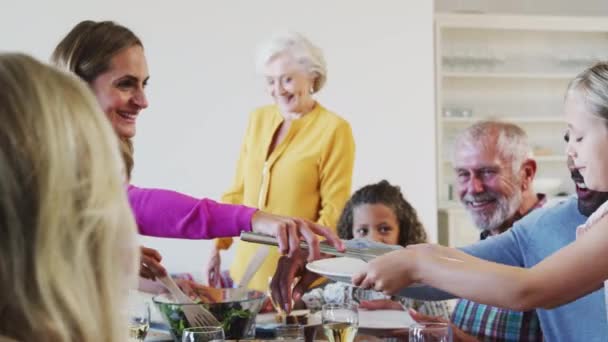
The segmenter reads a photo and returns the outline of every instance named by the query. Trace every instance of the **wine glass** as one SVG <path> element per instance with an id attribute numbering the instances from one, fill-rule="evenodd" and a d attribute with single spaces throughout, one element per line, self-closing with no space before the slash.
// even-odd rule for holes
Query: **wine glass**
<path id="1" fill-rule="evenodd" d="M 409 342 L 452 342 L 453 340 L 452 331 L 449 323 L 438 323 L 420 323 L 410 326 L 409 331 Z"/>
<path id="2" fill-rule="evenodd" d="M 299 324 L 287 324 L 276 327 L 276 336 L 277 340 L 288 341 L 304 341 L 304 326 Z"/>
<path id="3" fill-rule="evenodd" d="M 326 304 L 322 306 L 322 321 L 324 332 L 330 342 L 353 342 L 355 338 L 358 328 L 358 307 L 354 304 Z"/>
<path id="4" fill-rule="evenodd" d="M 149 302 L 142 298 L 136 293 L 130 293 L 128 300 L 129 335 L 129 342 L 142 342 L 146 338 L 150 323 L 150 307 Z"/>
<path id="5" fill-rule="evenodd" d="M 225 337 L 224 332 L 221 326 L 217 327 L 193 327 L 184 329 L 182 335 L 182 342 L 203 342 L 220 341 L 224 341 Z"/>

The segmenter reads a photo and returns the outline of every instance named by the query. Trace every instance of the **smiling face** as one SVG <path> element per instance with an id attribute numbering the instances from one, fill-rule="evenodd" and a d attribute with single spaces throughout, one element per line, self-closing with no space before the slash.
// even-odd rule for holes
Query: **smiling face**
<path id="1" fill-rule="evenodd" d="M 265 66 L 264 75 L 266 79 L 268 92 L 283 113 L 306 113 L 308 108 L 310 108 L 314 101 L 311 96 L 311 90 L 314 80 L 289 54 L 283 53 L 271 59 Z"/>
<path id="2" fill-rule="evenodd" d="M 608 152 L 608 134 L 607 121 L 597 116 L 592 114 L 589 110 L 584 97 L 576 90 L 571 90 L 566 99 L 564 108 L 566 119 L 568 126 L 565 136 L 567 143 L 567 153 L 573 163 L 573 169 L 578 170 L 584 179 L 584 183 L 590 189 L 597 191 L 608 191 Z"/>
<path id="3" fill-rule="evenodd" d="M 454 157 L 454 169 L 456 173 L 456 186 L 459 197 L 465 208 L 471 216 L 476 226 L 482 231 L 495 229 L 515 215 L 522 201 L 521 179 L 518 174 L 514 174 L 512 163 L 507 160 L 500 154 L 495 141 L 486 141 L 488 142 L 463 143 L 457 150 Z"/>
<path id="4" fill-rule="evenodd" d="M 131 138 L 136 134 L 136 121 L 140 111 L 148 106 L 144 90 L 149 78 L 147 63 L 142 46 L 135 45 L 122 50 L 112 57 L 109 70 L 101 74 L 91 82 L 91 86 L 102 109 L 110 120 L 115 131 L 120 137 Z"/>
<path id="5" fill-rule="evenodd" d="M 568 157 L 568 167 L 571 174 L 571 178 L 575 184 L 577 196 L 578 209 L 581 214 L 585 216 L 589 216 L 599 208 L 602 204 L 608 200 L 608 192 L 600 192 L 589 189 L 586 185 L 583 177 L 574 165 L 574 162 L 571 157 Z"/>
<path id="6" fill-rule="evenodd" d="M 398 220 L 393 210 L 384 204 L 363 204 L 356 206 L 353 210 L 353 238 L 366 238 L 377 242 L 381 242 L 386 244 L 399 245 L 399 225 Z"/>

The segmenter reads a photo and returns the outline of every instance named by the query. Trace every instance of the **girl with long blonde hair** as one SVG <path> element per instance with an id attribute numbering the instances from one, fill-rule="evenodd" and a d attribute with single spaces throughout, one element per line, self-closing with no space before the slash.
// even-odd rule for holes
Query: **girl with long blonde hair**
<path id="1" fill-rule="evenodd" d="M 136 265 L 135 226 L 124 190 L 124 174 L 117 140 L 111 128 L 86 85 L 70 75 L 21 54 L 0 54 L 0 181 L 0 339 L 23 341 L 126 341 L 128 329 L 120 307 L 125 303 L 129 287 L 134 286 Z"/>
<path id="2" fill-rule="evenodd" d="M 576 231 L 577 240 L 528 269 L 501 265 L 479 259 L 458 250 L 436 245 L 420 245 L 387 254 L 372 261 L 366 270 L 353 278 L 353 284 L 391 293 L 416 282 L 427 284 L 461 297 L 482 303 L 522 311 L 538 308 L 550 309 L 570 302 L 602 287 L 608 292 L 608 237 L 608 202 L 604 202 Z M 577 170 L 583 176 L 585 189 L 606 192 L 608 188 L 608 115 L 608 62 L 600 62 L 583 71 L 571 81 L 566 93 L 564 108 L 567 127 L 564 137 L 567 143 L 566 152 L 573 164 L 572 169 Z M 591 318 L 606 320 L 605 316 Z"/>

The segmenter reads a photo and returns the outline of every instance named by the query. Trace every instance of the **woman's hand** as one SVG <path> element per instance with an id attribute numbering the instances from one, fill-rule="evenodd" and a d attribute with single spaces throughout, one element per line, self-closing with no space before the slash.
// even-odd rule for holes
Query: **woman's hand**
<path id="1" fill-rule="evenodd" d="M 417 253 L 415 249 L 404 249 L 391 252 L 370 261 L 365 270 L 353 276 L 352 283 L 356 286 L 366 289 L 371 289 L 391 295 L 408 286 L 417 281 L 416 275 L 417 265 Z"/>
<path id="2" fill-rule="evenodd" d="M 176 279 L 175 281 L 176 283 L 184 293 L 192 299 L 198 299 L 204 303 L 214 303 L 221 302 L 223 298 L 222 294 L 222 290 L 211 287 L 206 286 L 195 281 L 186 279 Z"/>
<path id="3" fill-rule="evenodd" d="M 215 246 L 212 250 L 210 258 L 207 266 L 206 273 L 207 278 L 209 286 L 217 288 L 222 287 L 220 270 L 221 264 L 221 259 L 220 252 Z"/>
<path id="4" fill-rule="evenodd" d="M 327 228 L 305 219 L 293 218 L 271 214 L 261 211 L 257 211 L 252 218 L 252 230 L 259 233 L 273 236 L 277 238 L 280 252 L 292 256 L 294 252 L 300 249 L 299 244 L 302 239 L 307 242 L 309 247 L 308 260 L 312 261 L 321 258 L 319 244 L 319 239 L 317 235 L 326 238 L 328 243 L 340 251 L 344 251 L 344 246 L 342 242 L 334 232 Z"/>
<path id="5" fill-rule="evenodd" d="M 160 264 L 162 257 L 158 251 L 154 249 L 141 246 L 140 248 L 141 252 L 140 267 L 140 276 L 147 279 L 156 280 L 157 277 L 162 277 L 167 275 L 166 269 Z"/>

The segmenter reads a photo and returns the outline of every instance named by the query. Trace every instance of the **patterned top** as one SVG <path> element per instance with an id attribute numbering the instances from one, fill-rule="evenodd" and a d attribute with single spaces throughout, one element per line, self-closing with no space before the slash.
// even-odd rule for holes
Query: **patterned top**
<path id="1" fill-rule="evenodd" d="M 462 330 L 482 341 L 543 341 L 543 338 L 539 320 L 535 311 L 519 312 L 477 303 L 464 299 L 460 299 L 455 308 L 452 317 L 452 322 Z M 546 195 L 538 194 L 538 201 L 531 211 L 541 207 L 546 203 Z M 487 235 L 482 234 L 481 239 L 487 238 Z M 519 219 L 526 215 L 521 215 Z"/>
<path id="2" fill-rule="evenodd" d="M 605 202 L 588 218 L 586 222 L 578 227 L 576 233 L 577 238 L 582 235 L 590 229 L 602 218 L 608 213 L 608 202 Z M 608 279 L 604 283 L 605 298 L 607 314 L 608 314 Z"/>
<path id="3" fill-rule="evenodd" d="M 341 304 L 353 301 L 387 299 L 394 299 L 379 292 L 355 288 L 348 284 L 344 283 L 329 283 L 321 288 L 315 288 L 306 293 L 302 296 L 302 300 L 311 311 L 320 310 L 323 304 Z M 400 297 L 393 300 L 403 305 L 401 306 L 406 310 L 411 308 L 423 314 L 433 316 L 438 316 L 449 319 L 449 307 L 446 301 L 423 301 Z"/>

